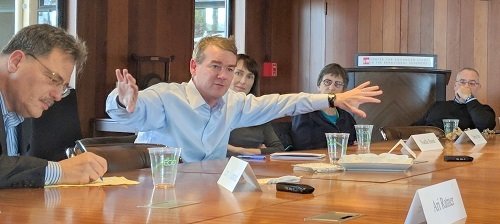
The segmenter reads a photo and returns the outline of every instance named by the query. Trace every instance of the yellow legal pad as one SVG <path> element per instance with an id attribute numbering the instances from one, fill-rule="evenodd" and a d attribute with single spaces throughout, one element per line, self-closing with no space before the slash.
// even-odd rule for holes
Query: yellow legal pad
<path id="1" fill-rule="evenodd" d="M 65 185 L 55 185 L 45 186 L 45 188 L 64 187 L 78 187 L 97 186 L 106 186 L 125 185 L 135 185 L 141 183 L 137 181 L 129 180 L 124 177 L 118 177 L 114 176 L 116 177 L 103 177 L 103 180 L 97 180 L 91 183 L 85 184 Z"/>

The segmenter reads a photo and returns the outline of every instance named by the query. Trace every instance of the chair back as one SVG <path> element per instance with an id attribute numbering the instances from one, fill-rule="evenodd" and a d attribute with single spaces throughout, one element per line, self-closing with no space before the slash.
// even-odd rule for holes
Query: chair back
<path id="1" fill-rule="evenodd" d="M 384 140 L 390 140 L 407 139 L 412 135 L 416 134 L 433 133 L 439 138 L 444 138 L 445 136 L 444 131 L 441 129 L 437 127 L 431 126 L 386 126 L 388 127 L 383 127 L 379 128 L 379 130 Z"/>

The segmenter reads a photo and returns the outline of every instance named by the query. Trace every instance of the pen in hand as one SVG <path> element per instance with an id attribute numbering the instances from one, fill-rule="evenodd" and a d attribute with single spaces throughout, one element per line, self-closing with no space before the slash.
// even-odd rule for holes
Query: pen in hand
<path id="1" fill-rule="evenodd" d="M 82 153 L 87 152 L 87 150 L 83 143 L 82 144 L 81 140 L 76 140 L 76 142 L 75 140 L 76 144 L 75 148 L 79 148 Z M 101 176 L 98 178 L 102 181 L 101 182 L 103 181 L 103 177 Z"/>

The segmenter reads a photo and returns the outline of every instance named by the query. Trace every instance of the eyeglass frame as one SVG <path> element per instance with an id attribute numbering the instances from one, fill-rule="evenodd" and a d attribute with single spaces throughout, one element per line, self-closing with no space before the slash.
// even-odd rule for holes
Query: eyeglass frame
<path id="1" fill-rule="evenodd" d="M 326 87 L 328 87 L 332 85 L 332 84 L 337 88 L 342 88 L 346 85 L 343 82 L 339 81 L 335 81 L 335 82 L 329 79 L 324 79 L 324 80 L 320 82 Z"/>
<path id="2" fill-rule="evenodd" d="M 481 84 L 477 81 L 475 80 L 471 80 L 459 79 L 461 80 L 456 80 L 456 84 L 457 83 L 462 86 L 463 86 L 467 85 L 471 87 L 476 87 L 480 85 Z"/>
<path id="3" fill-rule="evenodd" d="M 52 84 L 57 86 L 58 87 L 62 88 L 61 97 L 62 99 L 70 94 L 71 87 L 67 84 L 64 84 L 64 79 L 58 73 L 54 72 L 50 69 L 44 64 L 34 55 L 30 53 L 27 53 L 25 54 L 32 57 L 49 72 L 42 72 L 42 74 L 49 78 L 51 80 Z"/>

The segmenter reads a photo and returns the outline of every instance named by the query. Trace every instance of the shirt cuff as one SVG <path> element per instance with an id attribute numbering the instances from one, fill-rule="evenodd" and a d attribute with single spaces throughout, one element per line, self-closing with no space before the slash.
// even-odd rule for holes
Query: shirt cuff
<path id="1" fill-rule="evenodd" d="M 62 172 L 62 170 L 60 164 L 56 162 L 48 161 L 48 164 L 46 168 L 45 177 L 45 185 L 52 185 L 57 184 L 60 180 Z"/>
<path id="2" fill-rule="evenodd" d="M 126 106 L 122 104 L 119 100 L 119 98 L 120 97 L 116 96 L 116 101 L 117 105 L 123 109 L 127 108 L 126 107 Z"/>

